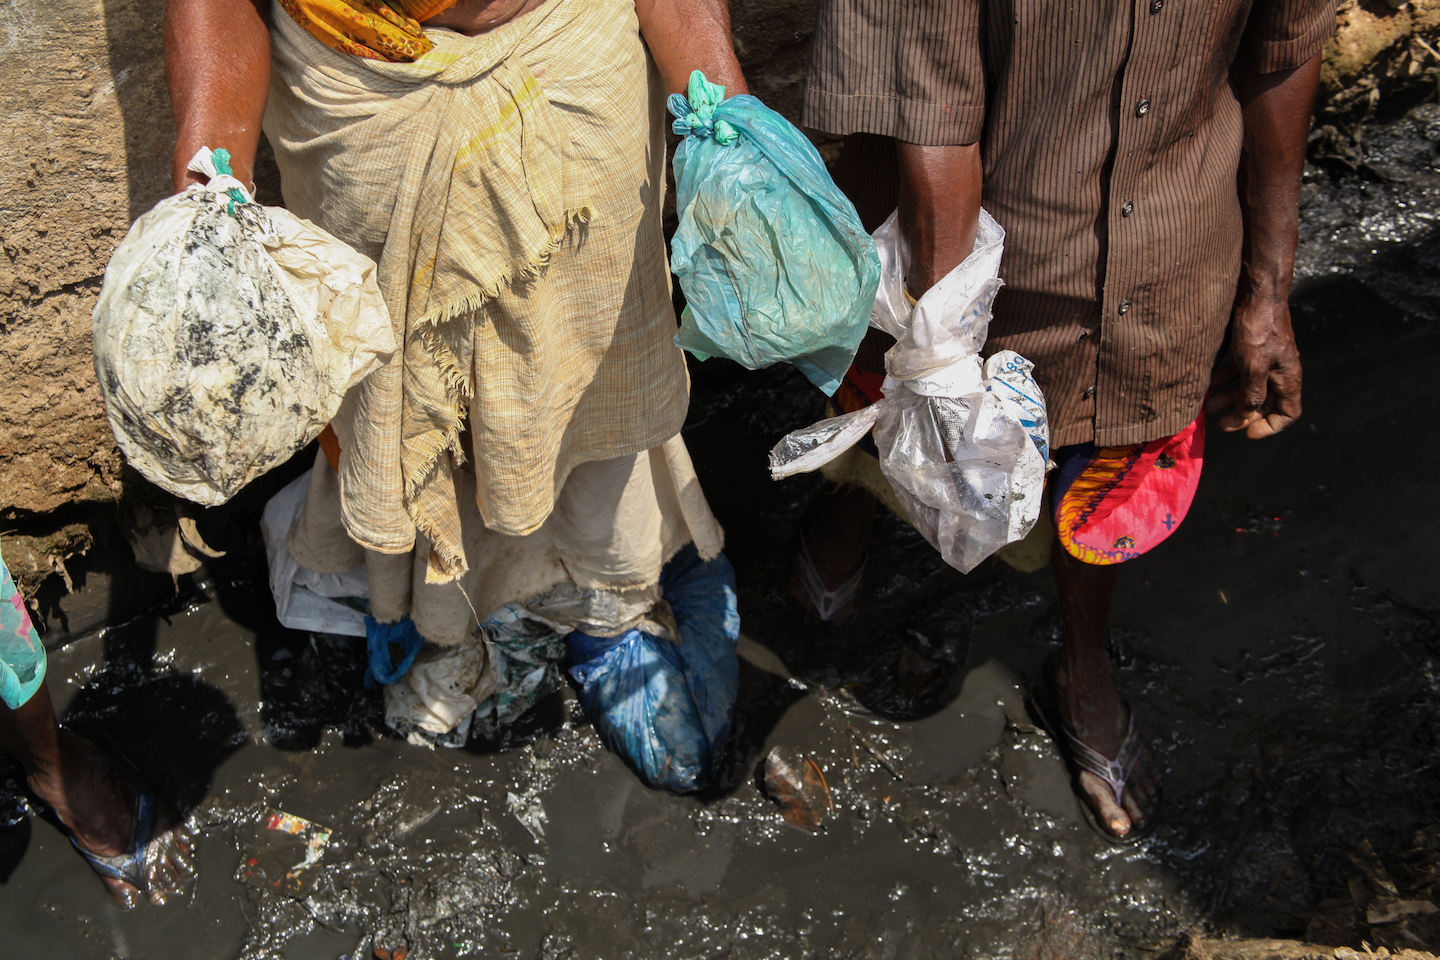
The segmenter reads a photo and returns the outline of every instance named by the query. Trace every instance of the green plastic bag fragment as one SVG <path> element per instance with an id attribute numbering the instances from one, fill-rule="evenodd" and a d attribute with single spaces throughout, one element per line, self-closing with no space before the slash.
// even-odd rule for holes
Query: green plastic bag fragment
<path id="1" fill-rule="evenodd" d="M 813 144 L 786 119 L 749 94 L 725 98 L 725 87 L 709 83 L 698 70 L 691 75 L 687 97 L 670 96 L 674 132 L 684 137 L 674 156 L 679 225 L 673 241 L 671 264 L 688 302 L 676 342 L 701 359 L 722 355 L 756 370 L 784 360 L 792 363 L 829 396 L 834 393 L 864 336 L 879 280 L 880 266 L 872 238 L 865 231 L 854 208 L 834 184 Z"/>

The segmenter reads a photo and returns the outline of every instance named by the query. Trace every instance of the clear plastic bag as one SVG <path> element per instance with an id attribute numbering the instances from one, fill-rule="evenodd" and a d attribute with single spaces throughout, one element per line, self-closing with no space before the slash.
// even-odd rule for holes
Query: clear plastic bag
<path id="1" fill-rule="evenodd" d="M 771 474 L 776 479 L 817 469 L 851 447 L 873 428 L 881 467 L 911 521 L 949 564 L 966 573 L 1004 544 L 1024 538 L 1038 517 L 1048 454 L 1048 432 L 1043 396 L 1032 375 L 1033 365 L 1012 351 L 1001 351 L 982 363 L 980 352 L 987 335 L 993 301 L 1003 282 L 997 277 L 1005 232 L 984 210 L 972 254 L 911 306 L 903 290 L 904 264 L 908 259 L 894 213 L 874 235 L 883 270 L 870 323 L 898 341 L 886 354 L 885 398 L 863 409 L 790 433 L 770 452 Z"/>
<path id="2" fill-rule="evenodd" d="M 675 94 L 669 100 L 676 133 L 685 137 L 674 156 L 679 224 L 672 243 L 671 264 L 688 301 L 676 343 L 700 357 L 725 356 L 753 370 L 782 361 L 790 361 L 828 395 L 833 394 L 863 338 L 880 271 L 874 248 L 852 205 L 833 183 L 816 149 L 797 128 L 751 95 L 724 98 L 724 88 L 708 83 L 698 71 L 691 76 L 688 99 Z"/>
<path id="3" fill-rule="evenodd" d="M 283 209 L 257 205 L 226 167 L 218 169 L 208 149 L 202 149 L 190 166 L 212 179 L 164 200 L 136 221 L 109 261 L 94 315 L 93 338 L 96 371 L 113 431 L 130 464 L 162 489 L 204 505 L 223 504 L 249 481 L 280 464 L 313 440 L 333 417 L 346 391 L 387 360 L 396 348 L 391 320 L 375 281 L 376 265 L 341 241 Z"/>

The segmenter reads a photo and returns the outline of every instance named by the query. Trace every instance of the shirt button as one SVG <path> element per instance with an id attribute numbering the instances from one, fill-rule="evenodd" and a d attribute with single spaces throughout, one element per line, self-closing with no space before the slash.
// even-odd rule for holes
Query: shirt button
<path id="1" fill-rule="evenodd" d="M 1163 7 L 1164 0 L 1152 0 L 1150 7 L 1150 12 L 1153 14 L 1159 13 Z"/>
<path id="2" fill-rule="evenodd" d="M 1096 385 L 1089 385 L 1084 392 L 1083 399 L 1091 399 L 1096 393 Z"/>
<path id="3" fill-rule="evenodd" d="M 1128 200 L 1122 204 L 1121 211 L 1123 217 L 1128 217 L 1132 215 L 1134 207 L 1132 202 Z"/>
<path id="4" fill-rule="evenodd" d="M 1125 315 L 1130 310 L 1130 301 L 1126 300 L 1122 300 L 1118 305 L 1117 311 L 1119 315 Z"/>
<path id="5" fill-rule="evenodd" d="M 1141 99 L 1137 104 L 1135 108 L 1135 115 L 1138 117 L 1142 117 L 1148 113 L 1150 109 L 1151 103 L 1148 99 Z"/>

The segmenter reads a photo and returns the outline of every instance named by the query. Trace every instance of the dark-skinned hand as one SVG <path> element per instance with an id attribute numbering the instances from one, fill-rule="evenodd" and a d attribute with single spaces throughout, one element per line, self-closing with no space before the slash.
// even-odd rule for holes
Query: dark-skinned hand
<path id="1" fill-rule="evenodd" d="M 1301 416 L 1302 367 L 1286 300 L 1251 296 L 1238 300 L 1232 318 L 1232 350 L 1230 359 L 1218 366 L 1213 373 L 1206 408 L 1209 413 L 1222 413 L 1218 424 L 1226 432 L 1244 431 L 1249 439 L 1260 439 L 1279 433 Z"/>

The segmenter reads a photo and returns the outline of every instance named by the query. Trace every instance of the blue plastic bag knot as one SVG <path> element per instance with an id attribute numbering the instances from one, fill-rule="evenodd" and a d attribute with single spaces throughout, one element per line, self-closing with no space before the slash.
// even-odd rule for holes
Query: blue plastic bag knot
<path id="1" fill-rule="evenodd" d="M 230 163 L 231 155 L 225 148 L 216 148 L 212 153 L 212 160 L 217 171 L 222 174 L 228 176 L 234 176 Z M 233 216 L 236 203 L 243 204 L 248 202 L 243 193 L 237 189 L 233 188 L 227 191 L 230 201 L 226 212 Z"/>
<path id="2" fill-rule="evenodd" d="M 365 616 L 367 636 L 368 663 L 365 681 L 366 688 L 373 688 L 378 683 L 388 685 L 397 682 L 406 674 L 426 641 L 416 628 L 414 623 L 408 616 L 396 623 L 390 624 L 380 624 L 372 616 Z M 401 649 L 401 658 L 398 664 L 392 660 L 390 644 L 397 644 Z"/>

